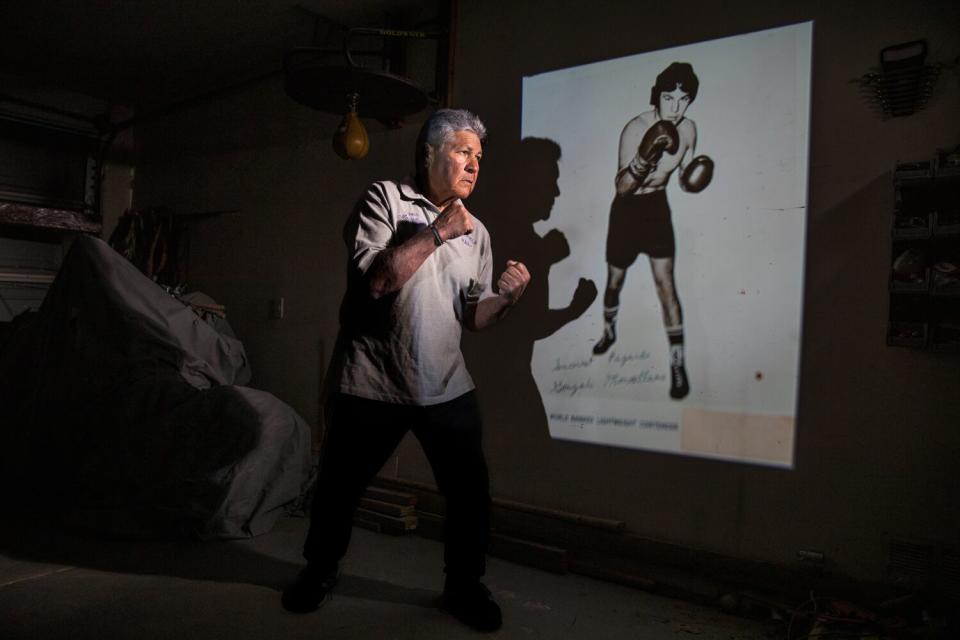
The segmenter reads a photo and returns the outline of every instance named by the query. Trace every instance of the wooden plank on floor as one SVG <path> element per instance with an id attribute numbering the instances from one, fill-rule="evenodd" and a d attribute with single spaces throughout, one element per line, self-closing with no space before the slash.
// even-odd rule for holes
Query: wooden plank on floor
<path id="1" fill-rule="evenodd" d="M 499 498 L 493 498 L 492 502 L 495 509 L 525 514 L 532 517 L 538 517 L 569 524 L 614 532 L 625 532 L 625 521 L 616 520 L 568 512 L 556 509 L 537 506 Z M 374 481 L 374 485 L 400 491 L 410 491 L 417 494 L 418 504 L 426 510 L 437 513 L 443 513 L 442 499 L 436 486 L 426 483 L 410 480 L 377 476 Z M 441 501 L 439 505 L 434 505 L 435 499 Z"/>
<path id="2" fill-rule="evenodd" d="M 491 534 L 489 551 L 491 555 L 513 562 L 530 566 L 555 573 L 563 574 L 567 572 L 567 557 L 566 550 L 557 547 L 535 543 L 517 538 L 495 533 Z"/>
<path id="3" fill-rule="evenodd" d="M 362 508 L 359 508 L 356 512 L 357 516 L 361 518 L 379 524 L 381 533 L 388 533 L 394 535 L 402 535 L 417 528 L 417 516 L 413 515 L 400 517 L 391 516 Z"/>
<path id="4" fill-rule="evenodd" d="M 380 534 L 381 528 L 379 524 L 373 521 L 358 515 L 354 515 L 353 520 L 353 525 L 362 528 L 370 530 Z"/>
<path id="5" fill-rule="evenodd" d="M 443 541 L 444 537 L 444 517 L 438 514 L 417 510 L 418 523 L 416 531 L 417 535 L 425 537 L 432 540 Z"/>
<path id="6" fill-rule="evenodd" d="M 400 491 L 378 486 L 369 486 L 365 493 L 365 497 L 383 502 L 399 505 L 412 506 L 416 506 L 417 500 L 416 494 L 409 492 Z"/>
<path id="7" fill-rule="evenodd" d="M 415 515 L 415 507 L 411 505 L 400 505 L 364 497 L 360 501 L 360 508 L 395 517 L 402 517 Z"/>

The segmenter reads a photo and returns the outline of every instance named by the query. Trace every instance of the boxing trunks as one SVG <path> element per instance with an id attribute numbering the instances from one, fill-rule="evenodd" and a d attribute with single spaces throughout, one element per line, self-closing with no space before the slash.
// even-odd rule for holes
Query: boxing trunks
<path id="1" fill-rule="evenodd" d="M 675 257 L 675 240 L 670 208 L 667 202 L 666 191 L 662 189 L 648 194 L 616 196 L 611 204 L 606 247 L 606 259 L 609 265 L 624 269 L 630 266 L 641 252 L 653 258 Z"/>

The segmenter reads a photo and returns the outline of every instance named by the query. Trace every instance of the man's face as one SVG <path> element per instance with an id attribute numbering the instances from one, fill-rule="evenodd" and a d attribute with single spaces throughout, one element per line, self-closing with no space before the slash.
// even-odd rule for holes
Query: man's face
<path id="1" fill-rule="evenodd" d="M 690 96 L 678 86 L 677 88 L 670 92 L 662 91 L 659 98 L 658 111 L 661 119 L 669 121 L 675 124 L 683 118 L 686 110 L 690 103 Z"/>
<path id="2" fill-rule="evenodd" d="M 527 187 L 534 204 L 530 208 L 530 213 L 535 220 L 546 220 L 550 217 L 552 209 L 556 199 L 560 194 L 558 183 L 559 177 L 559 169 L 556 163 L 552 162 L 547 165 L 542 166 L 539 171 L 533 172 L 535 178 Z"/>
<path id="3" fill-rule="evenodd" d="M 444 143 L 437 152 L 428 170 L 429 193 L 430 199 L 438 206 L 456 198 L 465 199 L 472 193 L 479 175 L 479 163 L 482 156 L 482 147 L 479 137 L 471 131 L 457 131 L 451 139 Z"/>

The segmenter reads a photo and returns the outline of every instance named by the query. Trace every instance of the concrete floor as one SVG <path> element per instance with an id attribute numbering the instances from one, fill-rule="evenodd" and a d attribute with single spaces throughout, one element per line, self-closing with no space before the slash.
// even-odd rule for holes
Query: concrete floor
<path id="1" fill-rule="evenodd" d="M 316 614 L 298 615 L 285 612 L 279 604 L 280 591 L 298 571 L 307 520 L 284 517 L 271 533 L 245 541 L 192 543 L 131 543 L 87 539 L 5 523 L 0 540 L 0 634 L 2 640 L 37 639 L 228 639 L 434 639 L 453 640 L 485 636 L 467 628 L 435 606 L 442 583 L 442 545 L 414 535 L 398 538 L 357 529 L 334 598 Z M 759 622 L 727 615 L 719 611 L 572 574 L 558 575 L 491 558 L 486 581 L 504 610 L 504 627 L 492 637 L 507 639 L 589 640 L 648 639 L 743 640 L 770 637 L 772 630 Z"/>

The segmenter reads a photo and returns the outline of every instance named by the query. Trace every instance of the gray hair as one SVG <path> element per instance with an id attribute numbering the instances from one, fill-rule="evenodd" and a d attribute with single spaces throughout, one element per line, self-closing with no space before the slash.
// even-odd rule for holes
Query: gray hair
<path id="1" fill-rule="evenodd" d="M 473 113 L 464 109 L 439 109 L 432 114 L 423 125 L 419 133 L 416 145 L 415 164 L 417 175 L 424 175 L 434 151 L 438 149 L 459 131 L 470 131 L 477 135 L 482 142 L 486 137 L 486 128 L 482 121 Z"/>

